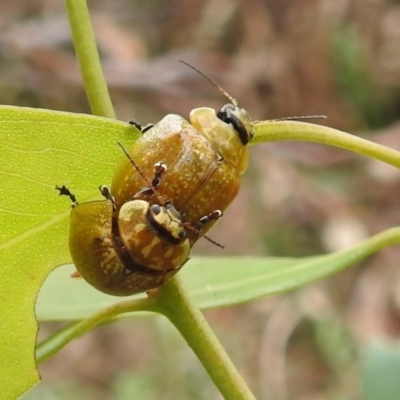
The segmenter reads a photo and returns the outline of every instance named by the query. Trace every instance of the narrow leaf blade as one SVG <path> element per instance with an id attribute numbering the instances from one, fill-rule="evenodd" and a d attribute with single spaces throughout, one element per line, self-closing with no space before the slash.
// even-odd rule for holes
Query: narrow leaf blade
<path id="1" fill-rule="evenodd" d="M 192 297 L 201 308 L 210 308 L 242 303 L 266 296 L 294 289 L 336 273 L 348 267 L 378 251 L 383 247 L 400 242 L 400 228 L 392 228 L 347 249 L 333 254 L 295 259 L 291 258 L 235 257 L 208 258 L 193 257 L 185 266 L 180 274 Z M 37 314 L 39 319 L 48 320 L 66 319 L 75 320 L 86 318 L 105 307 L 118 302 L 121 298 L 104 295 L 92 288 L 84 281 L 69 278 L 74 269 L 72 265 L 59 268 L 51 274 L 42 289 L 37 304 Z"/>

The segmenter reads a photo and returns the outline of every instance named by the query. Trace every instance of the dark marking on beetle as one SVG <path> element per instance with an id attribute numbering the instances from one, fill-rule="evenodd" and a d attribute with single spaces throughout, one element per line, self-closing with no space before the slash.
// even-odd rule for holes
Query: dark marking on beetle
<path id="1" fill-rule="evenodd" d="M 156 232 L 159 237 L 174 245 L 178 245 L 181 241 L 183 239 L 179 238 L 176 238 L 162 225 L 157 222 L 152 213 L 153 212 L 148 212 L 147 215 L 147 221 L 149 224 Z"/>
<path id="2" fill-rule="evenodd" d="M 240 120 L 233 112 L 235 108 L 233 104 L 227 104 L 222 107 L 220 111 L 217 113 L 217 117 L 224 122 L 232 125 L 232 126 L 238 134 L 241 141 L 243 145 L 246 145 L 249 141 L 250 136 L 247 130 Z"/>

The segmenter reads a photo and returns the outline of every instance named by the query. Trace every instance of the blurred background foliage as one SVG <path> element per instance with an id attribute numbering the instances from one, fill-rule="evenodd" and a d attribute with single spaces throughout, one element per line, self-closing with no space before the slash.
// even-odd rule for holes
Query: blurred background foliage
<path id="1" fill-rule="evenodd" d="M 199 75 L 175 61 L 180 58 L 198 67 L 232 94 L 255 120 L 304 115 L 326 114 L 329 119 L 316 121 L 400 150 L 400 2 L 393 0 L 146 0 L 91 0 L 89 5 L 104 69 L 119 120 L 135 119 L 143 124 L 161 119 L 167 112 L 187 116 L 192 108 L 203 106 L 219 107 L 227 101 Z M 258 399 L 292 400 L 353 399 L 399 399 L 400 352 L 397 344 L 400 331 L 400 249 L 394 246 L 347 271 L 293 293 L 273 297 L 237 307 L 207 311 L 206 316 Z M 337 149 L 314 144 L 282 142 L 251 147 L 251 163 L 240 194 L 211 236 L 226 247 L 223 251 L 205 241 L 197 245 L 193 253 L 219 255 L 303 256 L 334 251 L 400 223 L 400 173 L 395 168 Z M 219 394 L 185 343 L 162 318 L 124 320 L 99 329 L 74 342 L 39 368 L 44 381 L 23 399 L 102 399 L 221 399 Z M 0 2 L 0 103 L 90 113 L 73 49 L 63 2 L 56 0 L 4 0 Z M 39 339 L 59 328 L 61 324 L 41 324 Z M 112 179 L 104 176 L 104 184 Z"/>

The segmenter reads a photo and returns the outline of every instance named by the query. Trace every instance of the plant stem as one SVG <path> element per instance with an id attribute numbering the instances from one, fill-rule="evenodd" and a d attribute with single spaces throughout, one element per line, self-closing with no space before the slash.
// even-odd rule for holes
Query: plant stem
<path id="1" fill-rule="evenodd" d="M 367 156 L 372 157 L 396 167 L 400 168 L 400 152 L 384 146 L 332 128 L 299 121 L 286 121 L 273 120 L 269 121 L 259 121 L 254 124 L 254 130 L 255 136 L 252 143 L 256 143 L 276 141 L 306 141 L 325 144 L 345 149 Z"/>
<path id="2" fill-rule="evenodd" d="M 36 351 L 36 358 L 38 364 L 46 360 L 56 353 L 73 340 L 100 325 L 109 322 L 120 314 L 138 311 L 156 312 L 165 315 L 183 336 L 200 360 L 214 382 L 226 399 L 233 400 L 254 400 L 255 398 L 248 388 L 199 310 L 187 296 L 178 278 L 174 277 L 152 295 L 144 299 L 132 299 L 115 304 L 102 310 L 83 321 L 74 323 L 59 331 L 38 345 Z"/>
<path id="3" fill-rule="evenodd" d="M 110 321 L 119 315 L 125 313 L 139 311 L 154 311 L 156 302 L 155 298 L 149 297 L 150 298 L 138 299 L 132 299 L 115 304 L 100 311 L 83 321 L 71 324 L 65 328 L 57 332 L 39 344 L 36 349 L 36 357 L 37 363 L 41 363 L 56 353 L 64 347 L 70 342 L 96 327 Z"/>
<path id="4" fill-rule="evenodd" d="M 197 356 L 220 391 L 226 399 L 233 400 L 255 400 L 254 396 L 246 385 L 243 379 L 229 358 L 227 354 L 199 310 L 186 294 L 177 275 L 163 286 L 159 290 L 157 297 L 157 311 L 163 314 L 172 322 L 182 335 Z"/>
<path id="5" fill-rule="evenodd" d="M 65 0 L 75 50 L 80 66 L 86 92 L 92 113 L 96 115 L 115 119 L 115 113 L 111 101 L 103 73 L 92 27 L 91 25 L 89 11 L 85 0 Z"/>

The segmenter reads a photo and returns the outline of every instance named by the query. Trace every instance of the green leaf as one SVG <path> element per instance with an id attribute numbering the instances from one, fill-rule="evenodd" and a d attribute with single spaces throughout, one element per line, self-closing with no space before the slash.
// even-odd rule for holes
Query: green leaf
<path id="1" fill-rule="evenodd" d="M 131 143 L 138 134 L 137 130 L 122 122 L 86 115 L 35 109 L 0 106 L 0 143 L 1 151 L 0 174 L 0 260 L 1 269 L 0 290 L 0 302 L 2 309 L 0 331 L 0 368 L 2 399 L 15 398 L 33 385 L 39 379 L 34 362 L 34 352 L 37 330 L 34 314 L 34 306 L 38 292 L 49 272 L 59 265 L 70 261 L 67 245 L 70 203 L 67 198 L 60 198 L 55 190 L 55 185 L 68 185 L 81 202 L 98 196 L 98 185 L 111 182 L 112 172 L 122 155 L 116 141 Z"/>
<path id="2" fill-rule="evenodd" d="M 354 264 L 386 246 L 400 242 L 400 228 L 392 228 L 345 250 L 335 253 L 326 255 L 295 259 L 287 258 L 259 258 L 245 257 L 205 258 L 195 257 L 188 262 L 180 273 L 182 279 L 190 295 L 200 308 L 218 307 L 241 303 L 269 295 L 294 289 L 301 286 L 336 273 Z M 70 275 L 74 270 L 73 266 L 63 266 L 52 273 L 44 285 L 40 293 L 37 304 L 37 314 L 39 319 L 46 320 L 77 320 L 87 318 L 96 312 L 122 300 L 98 292 L 81 279 L 71 279 Z"/>
<path id="3" fill-rule="evenodd" d="M 398 400 L 400 397 L 400 348 L 398 343 L 382 342 L 378 342 L 370 344 L 363 360 L 362 369 L 362 378 L 363 398 L 366 400 Z"/>

